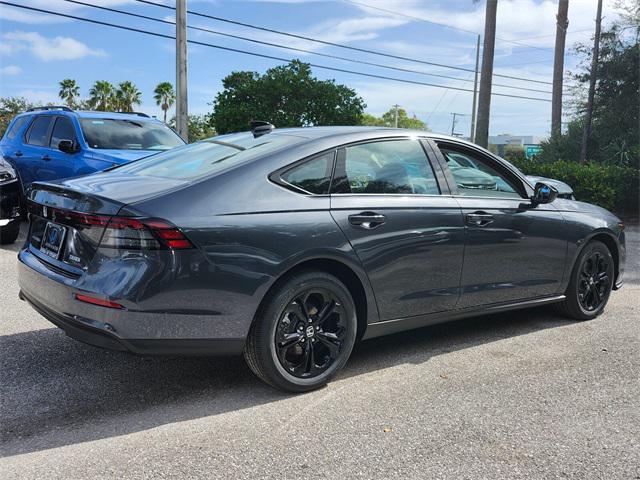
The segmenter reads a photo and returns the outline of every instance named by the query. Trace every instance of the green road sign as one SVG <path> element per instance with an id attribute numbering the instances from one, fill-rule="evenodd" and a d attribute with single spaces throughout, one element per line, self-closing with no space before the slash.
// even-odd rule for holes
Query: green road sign
<path id="1" fill-rule="evenodd" d="M 527 159 L 531 159 L 532 158 L 540 153 L 542 149 L 540 145 L 526 145 L 525 148 L 525 155 Z"/>

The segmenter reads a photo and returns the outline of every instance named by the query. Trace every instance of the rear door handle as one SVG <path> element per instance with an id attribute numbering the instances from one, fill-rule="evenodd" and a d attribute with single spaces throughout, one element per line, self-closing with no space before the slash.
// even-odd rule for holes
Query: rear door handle
<path id="1" fill-rule="evenodd" d="M 50 156 L 45 154 L 45 155 L 42 156 L 42 160 L 46 161 L 50 161 L 51 159 L 51 157 Z"/>
<path id="2" fill-rule="evenodd" d="M 350 223 L 355 226 L 359 226 L 366 229 L 372 229 L 378 227 L 386 222 L 386 216 L 384 215 L 373 212 L 363 212 L 359 214 L 350 215 L 348 219 Z"/>
<path id="3" fill-rule="evenodd" d="M 13 154 L 17 157 L 20 157 L 24 154 L 20 151 L 17 151 Z"/>
<path id="4" fill-rule="evenodd" d="M 466 215 L 466 223 L 475 226 L 480 227 L 488 225 L 492 223 L 494 219 L 494 216 L 485 212 L 475 212 Z"/>

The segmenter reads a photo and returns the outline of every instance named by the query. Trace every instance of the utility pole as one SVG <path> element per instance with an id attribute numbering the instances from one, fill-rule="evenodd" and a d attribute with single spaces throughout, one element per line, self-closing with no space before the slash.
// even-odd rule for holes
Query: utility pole
<path id="1" fill-rule="evenodd" d="M 397 104 L 394 105 L 395 113 L 395 119 L 394 124 L 395 122 L 395 128 L 398 128 L 398 113 L 399 105 Z"/>
<path id="2" fill-rule="evenodd" d="M 479 61 L 480 45 L 481 37 L 478 33 L 477 39 L 475 68 L 474 85 L 473 99 L 471 119 L 470 135 L 469 138 L 472 143 L 475 138 L 477 108 L 478 81 L 479 69 Z"/>
<path id="3" fill-rule="evenodd" d="M 587 145 L 591 132 L 591 125 L 596 82 L 598 58 L 599 56 L 599 48 L 601 28 L 602 10 L 602 0 L 598 0 L 595 32 L 592 59 L 592 63 L 590 73 L 590 81 L 585 120 L 580 157 L 580 162 L 584 165 L 587 161 Z"/>
<path id="4" fill-rule="evenodd" d="M 553 78 L 552 101 L 551 128 L 551 136 L 561 134 L 562 106 L 563 77 L 564 55 L 566 34 L 569 22 L 567 17 L 569 0 L 559 0 L 557 19 L 557 25 L 555 46 Z"/>
<path id="5" fill-rule="evenodd" d="M 185 139 L 188 139 L 188 109 L 187 86 L 187 50 L 186 13 L 187 9 L 186 0 L 176 0 L 176 129 L 179 135 Z"/>
<path id="6" fill-rule="evenodd" d="M 459 113 L 452 113 L 454 112 L 451 113 L 452 117 L 451 136 L 457 136 L 459 135 L 455 133 L 455 127 L 457 123 L 457 117 L 461 116 L 465 116 L 465 114 Z"/>
<path id="7" fill-rule="evenodd" d="M 479 92 L 477 121 L 475 139 L 475 143 L 482 147 L 486 148 L 488 144 L 489 124 L 493 68 L 496 26 L 497 0 L 487 0 L 486 4 L 485 23 L 484 40 L 480 87 Z"/>

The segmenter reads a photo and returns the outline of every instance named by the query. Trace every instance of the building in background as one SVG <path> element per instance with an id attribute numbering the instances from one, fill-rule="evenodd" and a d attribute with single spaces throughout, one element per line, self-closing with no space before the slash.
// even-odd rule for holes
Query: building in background
<path id="1" fill-rule="evenodd" d="M 528 159 L 534 156 L 541 150 L 540 143 L 546 138 L 532 135 L 518 135 L 503 134 L 495 136 L 489 136 L 489 144 L 495 146 L 498 155 L 504 156 L 506 147 L 523 148 Z"/>

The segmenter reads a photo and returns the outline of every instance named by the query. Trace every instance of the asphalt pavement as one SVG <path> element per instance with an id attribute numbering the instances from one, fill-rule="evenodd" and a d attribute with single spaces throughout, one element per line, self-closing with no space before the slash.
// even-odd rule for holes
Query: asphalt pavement
<path id="1" fill-rule="evenodd" d="M 480 317 L 367 341 L 358 346 L 344 370 L 328 387 L 305 395 L 285 395 L 263 384 L 253 376 L 241 358 L 149 358 L 101 350 L 71 340 L 17 298 L 16 259 L 17 245 L 0 247 L 0 479 L 150 478 L 247 478 L 341 478 L 490 479 L 507 478 L 640 479 L 640 230 L 637 225 L 627 228 L 628 260 L 625 287 L 613 293 L 605 314 L 590 322 L 567 321 L 545 308 Z"/>

